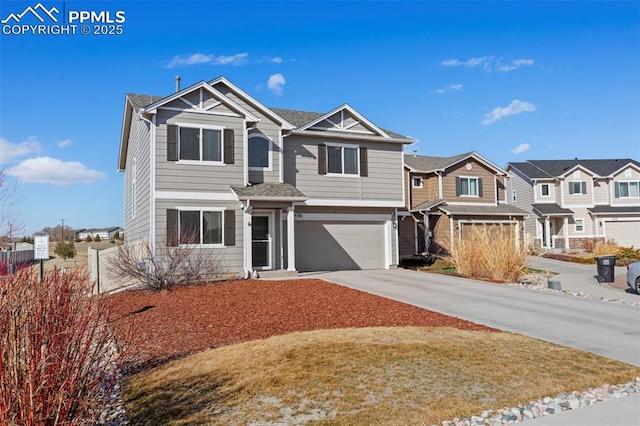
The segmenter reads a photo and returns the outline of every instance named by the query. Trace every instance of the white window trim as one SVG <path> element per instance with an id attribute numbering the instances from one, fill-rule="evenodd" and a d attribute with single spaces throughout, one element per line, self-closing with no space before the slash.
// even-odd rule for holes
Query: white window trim
<path id="1" fill-rule="evenodd" d="M 582 218 L 575 218 L 574 221 L 574 232 L 577 233 L 584 233 L 585 231 L 585 220 Z M 582 229 L 583 230 L 578 230 L 579 222 Z"/>
<path id="2" fill-rule="evenodd" d="M 250 143 L 252 138 L 258 138 L 266 140 L 268 143 L 268 167 L 261 167 L 249 166 L 249 171 L 273 171 L 273 160 L 272 156 L 273 150 L 273 141 L 269 138 L 264 135 L 260 134 L 250 134 L 248 137 L 248 150 L 250 150 Z M 249 164 L 249 153 L 247 153 L 247 164 Z"/>
<path id="3" fill-rule="evenodd" d="M 635 180 L 631 179 L 633 180 L 620 180 L 614 181 L 614 185 L 613 191 L 614 195 L 614 199 L 624 200 L 631 199 L 636 199 L 640 198 L 640 180 Z M 616 183 L 620 189 L 619 185 L 622 184 L 630 184 L 632 183 L 636 183 L 638 184 L 639 196 L 630 196 L 632 195 L 624 196 L 620 195 L 617 197 L 615 197 L 615 187 Z M 629 188 L 628 191 L 630 193 Z"/>
<path id="4" fill-rule="evenodd" d="M 203 212 L 221 212 L 221 243 L 217 244 L 179 244 L 178 246 L 182 248 L 223 248 L 227 247 L 224 245 L 225 237 L 224 233 L 225 231 L 224 214 L 225 208 L 220 208 L 185 206 L 178 206 L 174 208 L 178 211 L 178 235 L 180 235 L 180 212 L 185 211 L 196 211 L 200 212 L 200 240 L 201 242 L 203 237 L 202 220 L 202 216 Z"/>
<path id="5" fill-rule="evenodd" d="M 179 122 L 173 123 L 178 126 L 177 145 L 178 159 L 177 164 L 194 165 L 208 165 L 225 166 L 224 159 L 224 148 L 225 144 L 224 137 L 224 133 L 225 127 L 223 126 L 202 124 Z M 202 135 L 202 130 L 215 130 L 220 131 L 220 143 L 221 159 L 220 161 L 190 160 L 185 160 L 180 158 L 180 129 L 183 128 L 199 129 Z M 200 144 L 202 144 L 202 136 L 200 139 Z M 200 150 L 200 154 L 202 157 L 202 150 Z"/>
<path id="6" fill-rule="evenodd" d="M 517 201 L 517 191 L 516 189 L 512 189 L 512 203 L 518 202 Z"/>
<path id="7" fill-rule="evenodd" d="M 575 183 L 579 184 L 580 188 L 579 187 L 579 192 L 576 192 L 574 187 L 574 192 L 571 194 L 572 193 L 568 194 L 574 196 L 577 195 L 587 195 L 582 193 L 582 184 L 584 181 L 586 185 L 586 181 L 582 180 L 572 180 L 574 181 L 569 181 L 569 184 L 573 186 Z"/>
<path id="8" fill-rule="evenodd" d="M 551 184 L 549 183 L 541 183 L 540 186 L 540 197 L 543 198 L 549 198 L 552 196 L 551 193 Z M 547 186 L 548 190 L 548 194 L 546 195 L 543 194 L 543 189 L 541 189 L 545 186 Z"/>
<path id="9" fill-rule="evenodd" d="M 131 191 L 131 203 L 132 201 L 131 219 L 135 219 L 137 211 L 137 159 L 134 157 L 133 162 L 132 178 Z"/>
<path id="10" fill-rule="evenodd" d="M 330 142 L 325 142 L 326 147 L 334 147 L 351 148 L 356 150 L 356 164 L 357 170 L 355 174 L 339 173 L 329 173 L 329 158 L 328 149 L 327 149 L 326 160 L 326 169 L 327 171 L 326 176 L 341 177 L 356 178 L 360 178 L 360 146 L 356 144 L 346 144 Z M 344 172 L 344 149 L 342 152 L 342 169 Z"/>
<path id="11" fill-rule="evenodd" d="M 460 179 L 465 179 L 469 180 L 474 179 L 476 180 L 476 195 L 463 194 L 462 191 L 462 184 L 461 182 L 460 189 L 460 193 L 459 197 L 464 198 L 480 198 L 479 193 L 480 192 L 479 185 L 479 179 L 481 179 L 477 176 L 459 176 Z M 470 189 L 470 184 L 469 187 Z"/>
<path id="12" fill-rule="evenodd" d="M 422 189 L 424 186 L 424 178 L 420 176 L 413 176 L 412 179 L 412 188 Z M 419 179 L 420 184 L 419 185 L 415 185 L 415 180 L 418 179 Z"/>

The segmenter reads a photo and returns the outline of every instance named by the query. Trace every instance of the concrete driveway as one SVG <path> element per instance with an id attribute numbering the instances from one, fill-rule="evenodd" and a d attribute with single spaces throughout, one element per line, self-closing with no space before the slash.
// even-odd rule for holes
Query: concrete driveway
<path id="1" fill-rule="evenodd" d="M 399 269 L 393 270 L 345 271 L 320 273 L 309 275 L 342 285 L 489 326 L 574 348 L 591 352 L 635 365 L 640 367 L 640 307 L 636 306 L 577 297 L 556 293 L 550 293 L 435 274 Z"/>

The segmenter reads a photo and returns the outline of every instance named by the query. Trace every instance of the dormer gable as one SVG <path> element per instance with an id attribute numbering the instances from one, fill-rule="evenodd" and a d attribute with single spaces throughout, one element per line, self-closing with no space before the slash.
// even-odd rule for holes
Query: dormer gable
<path id="1" fill-rule="evenodd" d="M 390 135 L 347 104 L 344 104 L 331 111 L 316 118 L 300 127 L 298 130 L 327 131 L 346 133 L 350 133 L 388 138 L 392 138 Z"/>

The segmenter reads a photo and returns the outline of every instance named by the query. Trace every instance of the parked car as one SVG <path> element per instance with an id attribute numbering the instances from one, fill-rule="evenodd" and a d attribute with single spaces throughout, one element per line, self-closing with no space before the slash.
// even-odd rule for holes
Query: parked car
<path id="1" fill-rule="evenodd" d="M 633 289 L 640 294 L 640 261 L 637 261 L 627 265 L 627 283 L 629 287 Z"/>

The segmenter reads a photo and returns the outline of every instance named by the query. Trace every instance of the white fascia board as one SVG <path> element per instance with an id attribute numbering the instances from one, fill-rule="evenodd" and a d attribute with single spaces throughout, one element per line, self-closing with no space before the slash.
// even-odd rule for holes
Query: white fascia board
<path id="1" fill-rule="evenodd" d="M 371 128 L 381 136 L 387 138 L 391 138 L 391 136 L 385 132 L 349 105 L 345 103 L 329 112 L 304 125 L 299 128 L 299 130 L 306 130 L 327 119 L 338 112 L 342 110 L 347 110 L 350 114 L 354 116 L 360 121 L 367 126 Z"/>
<path id="2" fill-rule="evenodd" d="M 306 206 L 325 206 L 329 207 L 333 206 L 342 207 L 377 207 L 400 208 L 404 207 L 404 206 L 401 200 L 396 201 L 378 200 L 365 200 L 333 199 L 309 199 L 299 204 Z"/>
<path id="3" fill-rule="evenodd" d="M 237 196 L 237 200 L 244 201 L 248 200 L 251 201 L 262 201 L 285 202 L 303 202 L 307 200 L 307 197 L 302 197 L 290 196 L 292 197 L 284 196 L 280 197 L 276 196 Z"/>
<path id="4" fill-rule="evenodd" d="M 629 167 L 633 168 L 640 172 L 640 167 L 639 167 L 633 163 L 629 162 L 619 169 L 607 176 L 606 177 L 613 179 L 614 179 L 614 176 L 620 173 L 625 169 Z"/>
<path id="5" fill-rule="evenodd" d="M 206 201 L 238 201 L 238 197 L 232 192 L 202 192 L 180 191 L 169 191 L 158 190 L 154 191 L 155 200 L 162 199 L 183 200 Z"/>
<path id="6" fill-rule="evenodd" d="M 281 124 L 281 128 L 287 130 L 291 130 L 296 127 L 272 111 L 267 107 L 225 78 L 221 76 L 208 83 L 211 87 L 216 84 L 221 83 L 227 86 L 230 90 L 260 111 L 270 118 Z"/>
<path id="7" fill-rule="evenodd" d="M 371 135 L 371 136 L 355 134 L 351 134 L 335 133 L 327 134 L 327 132 L 321 131 L 303 130 L 297 129 L 292 131 L 288 135 L 293 135 L 313 137 L 317 137 L 327 139 L 340 139 L 358 141 L 393 143 L 410 144 L 415 142 L 411 139 L 390 138 L 392 137 L 384 138 L 378 137 Z"/>
<path id="8" fill-rule="evenodd" d="M 563 178 L 565 177 L 577 169 L 579 169 L 587 173 L 592 177 L 602 177 L 600 176 L 584 166 L 580 164 L 578 164 L 572 168 L 568 170 L 564 173 L 558 176 L 559 178 Z"/>
<path id="9" fill-rule="evenodd" d="M 119 151 L 118 162 L 118 166 L 117 170 L 121 172 L 125 170 L 126 164 L 126 154 L 128 147 L 128 136 L 133 116 L 133 107 L 130 102 L 128 96 L 125 96 L 125 102 L 123 116 L 123 122 L 121 132 L 120 144 Z"/>
<path id="10" fill-rule="evenodd" d="M 482 156 L 476 152 L 472 152 L 471 157 L 475 158 L 478 161 L 488 167 L 493 169 L 498 173 L 496 174 L 505 175 L 508 173 L 506 171 Z"/>

